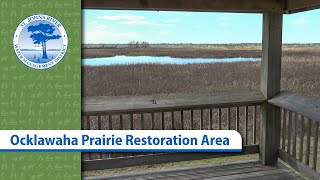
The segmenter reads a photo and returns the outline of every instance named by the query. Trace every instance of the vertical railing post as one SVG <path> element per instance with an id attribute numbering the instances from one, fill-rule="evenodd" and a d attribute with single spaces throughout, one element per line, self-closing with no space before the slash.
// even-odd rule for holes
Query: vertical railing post
<path id="1" fill-rule="evenodd" d="M 282 32 L 282 20 L 283 16 L 282 13 L 268 13 L 263 13 L 263 27 L 262 50 L 261 73 L 261 91 L 267 100 L 271 98 L 280 92 L 281 66 Z M 278 149 L 280 145 L 280 133 L 281 119 L 280 108 L 265 102 L 261 107 L 261 111 L 262 115 L 260 133 L 260 153 L 259 158 L 262 164 L 267 165 L 272 165 L 277 163 L 278 157 Z"/>

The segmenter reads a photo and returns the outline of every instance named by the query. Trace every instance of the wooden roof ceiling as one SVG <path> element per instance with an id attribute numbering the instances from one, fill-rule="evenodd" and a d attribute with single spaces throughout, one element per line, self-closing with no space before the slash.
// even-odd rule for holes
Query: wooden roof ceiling
<path id="1" fill-rule="evenodd" d="M 315 9 L 320 7 L 320 0 L 82 0 L 82 9 L 93 9 L 128 10 L 141 10 L 174 11 L 194 11 L 217 12 L 232 12 L 253 13 L 276 12 L 280 12 L 289 14 L 292 13 Z"/>

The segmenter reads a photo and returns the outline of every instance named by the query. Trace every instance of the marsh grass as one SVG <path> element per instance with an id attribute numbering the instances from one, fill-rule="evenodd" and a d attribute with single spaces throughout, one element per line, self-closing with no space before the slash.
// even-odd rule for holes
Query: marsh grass
<path id="1" fill-rule="evenodd" d="M 260 62 L 232 62 L 230 63 L 218 63 L 196 64 L 175 65 L 165 64 L 146 64 L 99 66 L 88 66 L 82 67 L 82 96 L 111 96 L 134 95 L 166 94 L 169 93 L 195 93 L 225 91 L 252 90 L 260 90 Z M 296 49 L 288 51 L 283 55 L 282 66 L 282 70 L 281 89 L 295 92 L 320 98 L 320 48 L 311 48 L 300 50 Z"/>
<path id="2" fill-rule="evenodd" d="M 164 94 L 173 93 L 200 93 L 222 91 L 232 91 L 247 90 L 252 91 L 260 89 L 260 62 L 234 62 L 232 63 L 192 64 L 182 65 L 148 64 L 124 65 L 118 65 L 94 67 L 86 66 L 82 68 L 82 96 L 113 96 L 136 95 Z M 282 65 L 282 70 L 281 89 L 320 98 L 320 47 L 289 47 L 283 52 Z M 208 49 L 194 53 L 195 50 L 171 50 L 166 49 L 147 52 L 149 50 L 140 50 L 136 52 L 125 50 L 119 53 L 125 55 L 176 55 L 180 57 L 189 56 L 212 57 L 223 55 L 226 57 L 235 56 L 239 57 L 238 53 L 245 53 L 240 57 L 250 56 L 252 57 L 259 56 L 260 50 L 240 52 L 242 51 L 221 51 L 217 54 L 213 53 L 207 53 Z M 115 172 L 122 172 L 145 169 L 145 167 L 133 167 L 126 170 L 110 170 L 93 173 L 96 174 L 112 174 Z M 179 122 L 179 116 L 180 112 L 177 112 L 175 123 L 176 129 L 191 129 L 191 124 L 186 123 L 185 127 L 181 127 L 181 122 Z M 172 129 L 170 112 L 165 115 L 165 129 Z M 243 136 L 244 123 L 243 122 L 244 113 L 240 111 L 240 132 Z M 113 56 L 113 51 L 104 52 L 101 50 L 96 50 L 96 56 L 107 55 Z M 139 126 L 139 115 L 134 115 L 134 129 L 142 129 Z M 97 117 L 90 117 L 92 129 L 97 129 Z M 249 117 L 248 132 L 250 140 L 252 138 L 252 122 Z M 102 129 L 108 129 L 108 117 L 102 117 L 103 126 Z M 161 116 L 156 114 L 155 116 L 156 122 L 155 129 L 161 129 L 159 121 Z M 119 121 L 115 116 L 112 129 L 119 129 Z M 104 158 L 124 156 L 133 154 L 119 154 L 104 155 Z M 225 110 L 223 110 L 222 129 L 225 129 L 226 125 Z M 235 129 L 235 116 L 231 114 L 231 129 Z M 171 167 L 180 163 L 171 163 L 171 165 L 156 165 L 155 168 L 167 167 Z M 128 122 L 128 117 L 124 116 L 124 129 L 129 129 Z M 146 124 L 146 129 L 150 128 L 148 123 L 151 117 L 147 114 L 145 118 Z M 217 116 L 213 115 L 214 123 L 213 129 L 216 129 Z M 221 158 L 212 160 L 203 160 L 211 162 L 225 161 Z M 86 130 L 86 119 L 82 119 L 82 125 Z M 257 123 L 257 137 L 259 137 L 259 128 L 260 120 Z M 297 155 L 299 152 L 299 137 L 297 137 Z M 83 176 L 91 176 L 92 172 L 85 172 Z M 89 52 L 85 52 L 85 58 L 89 54 L 93 55 L 93 51 Z M 190 118 L 187 111 L 185 112 L 187 121 Z M 83 154 L 84 159 L 88 158 L 88 154 Z M 199 124 L 194 124 L 195 128 L 199 128 Z M 310 150 L 314 150 L 312 141 Z M 207 120 L 205 120 L 205 127 L 208 127 Z M 227 157 L 233 160 L 238 157 Z M 311 164 L 312 153 L 310 153 L 310 160 Z M 320 156 L 318 156 L 318 164 L 320 161 Z M 209 119 L 206 114 L 204 119 Z M 249 116 L 253 113 L 249 110 Z M 319 171 L 319 164 L 316 169 Z M 320 150 L 318 146 L 318 155 Z M 95 153 L 95 157 L 99 156 Z M 193 165 L 197 163 L 189 163 Z M 187 52 L 182 55 L 182 52 Z"/>

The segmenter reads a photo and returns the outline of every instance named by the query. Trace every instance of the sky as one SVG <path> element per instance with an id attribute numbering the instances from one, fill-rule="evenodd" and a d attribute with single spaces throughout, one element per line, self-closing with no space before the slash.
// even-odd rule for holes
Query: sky
<path id="1" fill-rule="evenodd" d="M 228 13 L 196 12 L 178 12 L 156 11 L 139 11 L 117 10 L 83 10 L 83 34 L 82 43 L 86 44 L 91 43 L 97 44 L 100 43 L 127 43 L 130 41 L 146 41 L 150 43 L 192 43 L 196 44 L 207 43 L 211 44 L 232 43 L 261 43 L 262 31 L 262 14 Z M 320 43 L 320 9 L 288 15 L 284 15 L 283 24 L 283 43 Z"/>

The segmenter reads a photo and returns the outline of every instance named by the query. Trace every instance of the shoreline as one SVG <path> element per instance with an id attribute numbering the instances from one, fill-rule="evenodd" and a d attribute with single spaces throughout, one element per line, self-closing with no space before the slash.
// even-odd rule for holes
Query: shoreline
<path id="1" fill-rule="evenodd" d="M 109 49 L 111 48 L 102 49 L 82 49 L 82 59 L 93 58 L 103 58 L 119 56 L 147 56 L 160 57 L 183 58 L 203 58 L 207 59 L 211 58 L 215 58 L 219 59 L 224 58 L 261 58 L 261 50 L 242 50 L 232 49 L 228 50 L 214 49 L 192 48 L 136 48 L 132 49 L 128 48 L 118 49 Z"/>
<path id="2" fill-rule="evenodd" d="M 107 48 L 103 49 L 99 48 L 97 49 L 82 49 L 82 59 L 95 58 L 105 58 L 119 56 L 147 56 L 160 57 L 183 58 L 190 58 L 188 59 L 197 58 L 209 59 L 212 58 L 218 59 L 225 58 L 262 58 L 262 51 L 254 49 L 236 49 L 232 48 L 228 49 L 221 49 L 199 48 Z M 282 56 L 294 56 L 304 58 L 307 56 L 320 56 L 320 52 L 318 48 L 312 48 L 285 48 L 282 52 Z"/>

